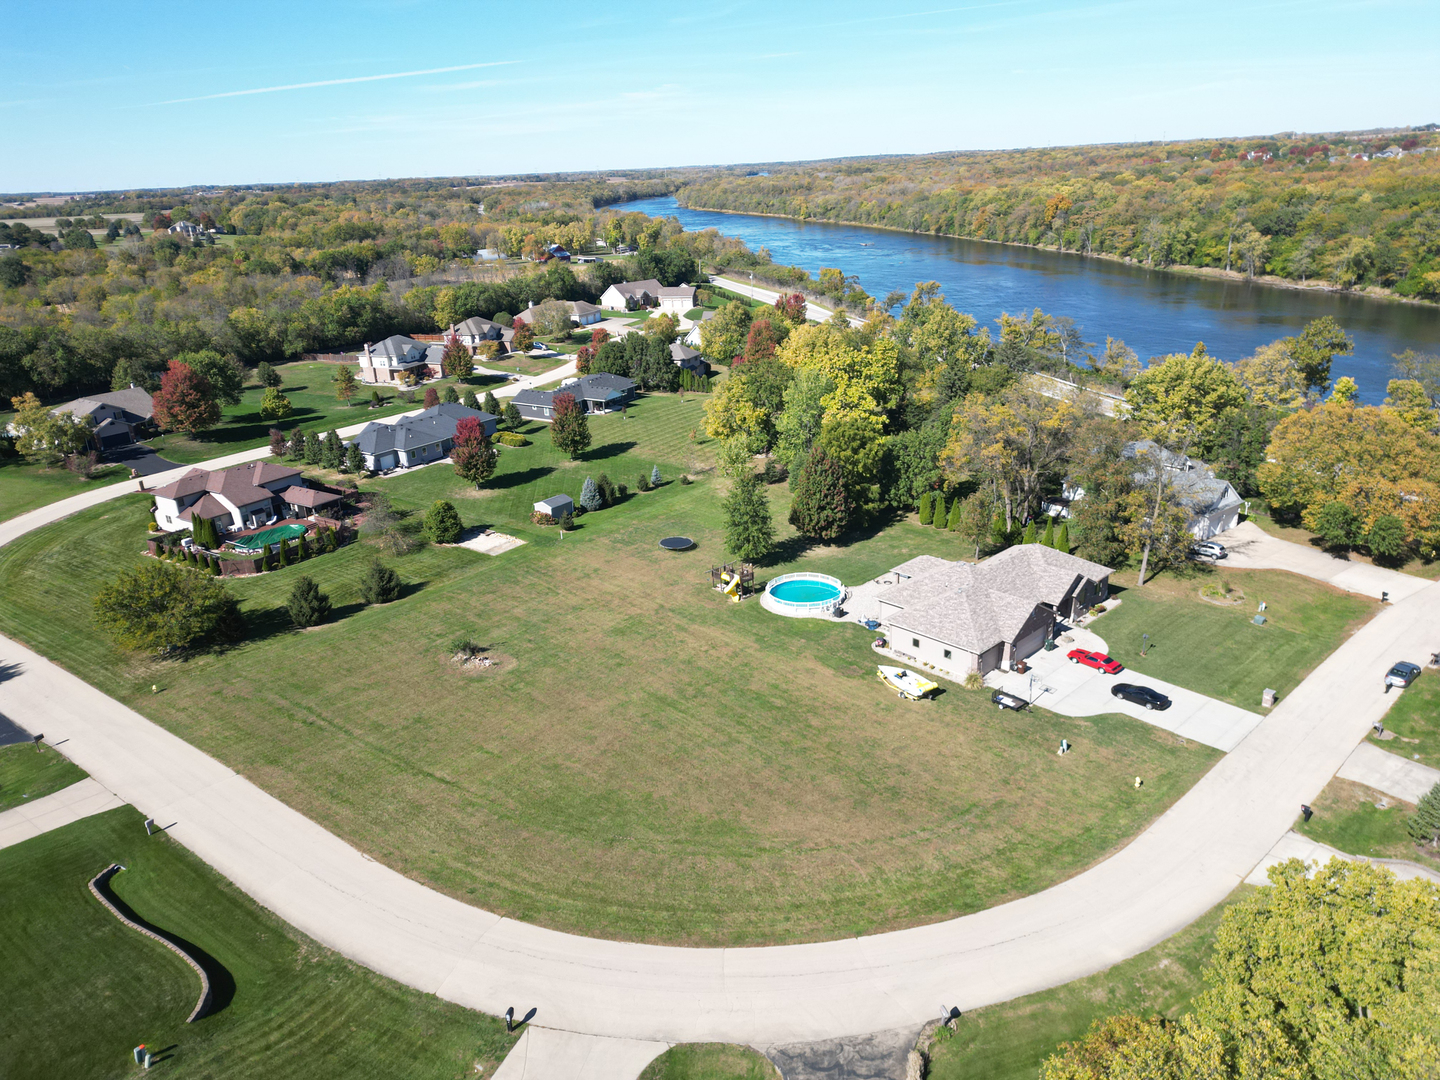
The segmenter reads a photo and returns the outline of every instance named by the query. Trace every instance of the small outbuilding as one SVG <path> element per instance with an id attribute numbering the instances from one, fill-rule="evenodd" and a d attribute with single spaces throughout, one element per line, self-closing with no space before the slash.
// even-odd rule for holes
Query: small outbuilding
<path id="1" fill-rule="evenodd" d="M 534 510 L 538 513 L 546 514 L 558 520 L 574 514 L 575 504 L 569 495 L 560 494 L 534 503 Z"/>

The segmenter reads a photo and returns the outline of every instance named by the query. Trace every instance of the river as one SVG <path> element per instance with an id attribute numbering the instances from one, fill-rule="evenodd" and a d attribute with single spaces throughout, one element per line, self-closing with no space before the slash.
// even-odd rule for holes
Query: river
<path id="1" fill-rule="evenodd" d="M 765 247 L 777 263 L 801 266 L 813 274 L 826 265 L 858 276 L 865 291 L 879 298 L 896 289 L 909 292 L 918 281 L 938 281 L 948 302 L 997 332 L 1000 312 L 1023 313 L 1035 308 L 1074 319 L 1086 340 L 1103 343 L 1106 335 L 1122 339 L 1143 358 L 1192 349 L 1201 340 L 1211 354 L 1233 362 L 1276 338 L 1298 333 L 1309 320 L 1332 314 L 1355 340 L 1354 355 L 1336 358 L 1331 376 L 1355 378 L 1363 402 L 1379 403 L 1392 376 L 1391 356 L 1408 348 L 1430 353 L 1440 352 L 1440 308 L 1393 302 L 1340 293 L 1297 290 L 1148 269 L 1102 259 L 941 236 L 683 208 L 670 196 L 621 204 L 613 209 L 677 218 L 688 232 L 711 228 L 744 241 L 753 250 Z"/>

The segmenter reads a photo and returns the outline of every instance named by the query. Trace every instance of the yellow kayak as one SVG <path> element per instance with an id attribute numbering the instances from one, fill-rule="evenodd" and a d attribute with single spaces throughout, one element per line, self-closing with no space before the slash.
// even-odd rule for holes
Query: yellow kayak
<path id="1" fill-rule="evenodd" d="M 938 688 L 938 683 L 931 681 L 908 669 L 885 666 L 878 666 L 878 677 L 891 688 L 896 690 L 899 696 L 911 700 L 919 700 L 932 691 Z"/>

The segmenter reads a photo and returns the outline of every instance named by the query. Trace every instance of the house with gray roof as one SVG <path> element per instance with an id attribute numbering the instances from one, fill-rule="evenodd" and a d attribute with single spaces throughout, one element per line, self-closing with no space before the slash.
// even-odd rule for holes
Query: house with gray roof
<path id="1" fill-rule="evenodd" d="M 1054 632 L 1057 619 L 1072 620 L 1108 597 L 1109 568 L 1036 543 L 1009 548 L 977 564 L 920 556 L 891 570 L 895 582 L 877 594 L 883 632 L 892 649 L 962 680 L 971 672 L 985 673 L 998 667 L 1007 668 L 1041 648 Z"/>
<path id="2" fill-rule="evenodd" d="M 551 302 L 565 304 L 571 309 L 571 321 L 578 326 L 588 325 L 602 321 L 603 315 L 600 307 L 584 301 L 562 301 L 548 301 Z M 527 308 L 521 311 L 517 317 L 527 325 L 533 325 L 535 305 L 532 300 Z"/>
<path id="3" fill-rule="evenodd" d="M 476 349 L 483 343 L 492 342 L 498 343 L 500 354 L 511 353 L 514 334 L 514 328 L 477 316 L 451 326 L 448 331 L 457 337 L 474 354 Z"/>
<path id="4" fill-rule="evenodd" d="M 111 392 L 88 395 L 51 409 L 53 415 L 69 414 L 77 419 L 89 419 L 93 426 L 93 437 L 99 450 L 103 452 L 132 444 L 139 439 L 140 430 L 151 423 L 153 416 L 152 396 L 146 391 L 133 385 L 127 388 Z"/>
<path id="5" fill-rule="evenodd" d="M 1229 482 L 1216 476 L 1212 469 L 1199 460 L 1168 450 L 1149 440 L 1137 440 L 1125 444 L 1121 451 L 1122 457 L 1135 463 L 1134 481 L 1152 492 L 1160 485 L 1160 469 L 1165 471 L 1164 483 L 1174 491 L 1180 503 L 1191 514 L 1187 527 L 1196 540 L 1205 540 L 1235 527 L 1247 503 Z M 1084 497 L 1084 488 L 1066 480 L 1060 498 L 1047 501 L 1044 506 L 1047 513 L 1063 518 L 1070 518 L 1072 505 Z"/>
<path id="6" fill-rule="evenodd" d="M 558 394 L 572 394 L 583 411 L 589 414 L 598 414 L 620 410 L 636 397 L 637 385 L 630 379 L 607 373 L 585 375 L 563 383 L 554 390 L 523 389 L 512 398 L 522 417 L 547 422 L 553 420 L 554 399 Z"/>
<path id="7" fill-rule="evenodd" d="M 424 342 L 402 335 L 393 335 L 376 343 L 366 343 L 358 356 L 361 381 L 370 384 L 389 384 L 404 383 L 410 377 L 421 380 L 440 371 L 440 358 L 443 353 L 443 346 Z"/>
<path id="8" fill-rule="evenodd" d="M 358 445 L 368 470 L 375 472 L 385 472 L 395 468 L 406 468 L 439 460 L 447 455 L 453 447 L 458 423 L 467 418 L 477 418 L 487 436 L 494 437 L 498 426 L 498 418 L 491 414 L 456 403 L 442 403 L 412 415 L 404 416 L 392 420 L 370 422 L 347 445 Z"/>
<path id="9" fill-rule="evenodd" d="M 709 365 L 698 350 L 677 341 L 670 345 L 670 353 L 672 361 L 679 367 L 698 376 L 709 377 Z"/>
<path id="10" fill-rule="evenodd" d="M 613 311 L 624 311 L 657 306 L 663 286 L 657 279 L 645 279 L 638 281 L 631 281 L 616 283 L 608 287 L 600 297 L 600 306 Z"/>

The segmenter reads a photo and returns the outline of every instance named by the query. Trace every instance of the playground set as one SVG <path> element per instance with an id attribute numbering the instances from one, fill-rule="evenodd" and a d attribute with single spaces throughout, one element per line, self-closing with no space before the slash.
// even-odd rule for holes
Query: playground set
<path id="1" fill-rule="evenodd" d="M 733 601 L 738 602 L 754 591 L 754 566 L 748 563 L 741 563 L 714 567 L 709 571 L 712 587 L 721 592 Z"/>

